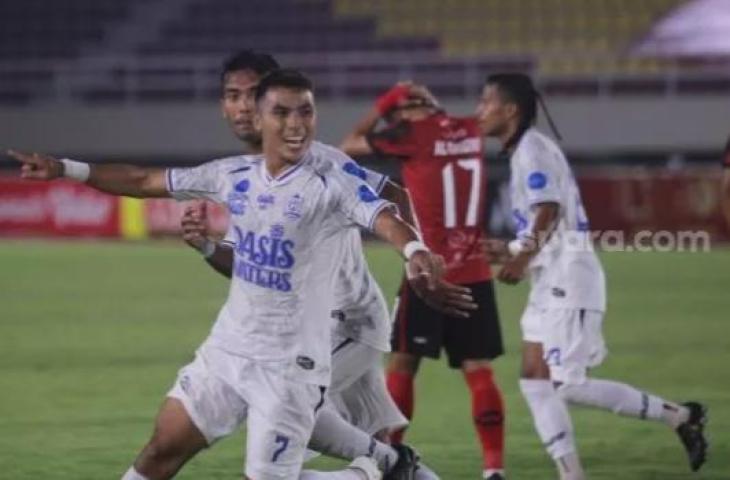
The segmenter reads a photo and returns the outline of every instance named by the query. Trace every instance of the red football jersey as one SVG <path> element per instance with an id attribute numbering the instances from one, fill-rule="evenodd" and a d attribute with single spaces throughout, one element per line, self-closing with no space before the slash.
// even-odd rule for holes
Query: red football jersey
<path id="1" fill-rule="evenodd" d="M 730 138 L 729 136 L 725 149 L 723 157 L 723 166 L 726 168 L 730 168 Z"/>
<path id="2" fill-rule="evenodd" d="M 453 117 L 440 113 L 419 121 L 401 122 L 369 135 L 369 143 L 375 151 L 383 155 L 399 157 L 402 161 L 402 179 L 410 194 L 418 225 L 429 248 L 444 257 L 447 265 L 445 280 L 460 284 L 480 282 L 491 279 L 490 266 L 479 244 L 486 232 L 486 179 L 483 146 L 483 141 L 475 119 Z"/>

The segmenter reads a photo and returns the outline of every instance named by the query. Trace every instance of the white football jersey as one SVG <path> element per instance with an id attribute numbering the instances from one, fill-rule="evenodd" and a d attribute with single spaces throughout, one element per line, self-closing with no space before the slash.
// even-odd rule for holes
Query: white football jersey
<path id="1" fill-rule="evenodd" d="M 339 270 L 334 292 L 335 300 L 334 307 L 331 315 L 333 319 L 333 331 L 342 337 L 349 338 L 384 352 L 390 351 L 390 340 L 392 328 L 392 321 L 385 298 L 382 291 L 369 270 L 363 249 L 362 240 L 359 228 L 355 227 L 341 231 L 344 249 L 342 265 Z M 326 168 L 327 162 L 333 162 L 347 173 L 365 181 L 379 195 L 389 177 L 372 170 L 358 166 L 349 156 L 334 147 L 318 142 L 313 142 L 311 149 L 313 156 L 313 162 L 321 162 L 320 168 Z M 236 240 L 231 227 L 223 240 L 234 246 Z"/>
<path id="2" fill-rule="evenodd" d="M 231 215 L 231 229 L 235 237 L 233 274 L 228 298 L 222 308 L 207 341 L 231 353 L 265 362 L 293 380 L 327 386 L 330 375 L 330 331 L 334 289 L 344 254 L 340 233 L 357 225 L 372 229 L 372 223 L 381 210 L 391 205 L 381 199 L 362 179 L 336 168 L 322 168 L 320 159 L 315 163 L 315 157 L 325 155 L 310 150 L 303 159 L 276 178 L 270 178 L 261 155 L 238 156 L 210 162 L 197 167 L 168 170 L 168 190 L 174 198 L 181 200 L 203 198 L 226 204 Z"/>
<path id="3" fill-rule="evenodd" d="M 581 308 L 606 311 L 605 279 L 603 270 L 592 244 L 588 221 L 578 188 L 570 167 L 562 151 L 554 141 L 534 128 L 529 128 L 518 143 L 510 161 L 511 175 L 510 184 L 512 212 L 518 238 L 532 231 L 536 204 L 552 202 L 559 204 L 559 216 L 556 228 L 550 239 L 530 264 L 531 288 L 529 302 L 546 308 Z"/>

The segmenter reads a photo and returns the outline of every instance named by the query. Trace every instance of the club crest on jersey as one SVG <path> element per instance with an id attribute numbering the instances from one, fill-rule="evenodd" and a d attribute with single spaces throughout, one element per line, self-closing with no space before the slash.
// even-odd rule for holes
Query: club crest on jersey
<path id="1" fill-rule="evenodd" d="M 304 198 L 299 194 L 295 194 L 290 198 L 285 207 L 283 212 L 283 216 L 287 219 L 292 221 L 300 219 L 302 215 L 304 203 Z"/>
<path id="2" fill-rule="evenodd" d="M 257 198 L 257 202 L 259 210 L 266 210 L 270 207 L 274 205 L 275 201 L 275 197 L 271 194 L 260 194 Z"/>
<path id="3" fill-rule="evenodd" d="M 535 190 L 539 190 L 544 188 L 547 184 L 547 176 L 542 172 L 537 171 L 531 173 L 528 177 L 527 181 L 529 189 Z"/>
<path id="4" fill-rule="evenodd" d="M 228 194 L 227 205 L 230 212 L 234 215 L 242 215 L 244 214 L 249 201 L 247 194 L 235 191 Z"/>
<path id="5" fill-rule="evenodd" d="M 358 189 L 358 195 L 361 201 L 366 203 L 370 203 L 375 201 L 379 199 L 377 195 L 372 189 L 372 188 L 367 185 L 361 185 Z"/>

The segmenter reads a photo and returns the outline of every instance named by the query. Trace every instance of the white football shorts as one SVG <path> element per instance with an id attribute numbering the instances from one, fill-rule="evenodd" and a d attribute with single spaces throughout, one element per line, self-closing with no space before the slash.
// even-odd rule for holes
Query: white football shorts
<path id="1" fill-rule="evenodd" d="M 256 480 L 275 480 L 297 478 L 301 469 L 306 445 L 311 435 L 317 410 L 324 404 L 325 388 L 315 385 L 293 382 L 283 377 L 268 365 L 231 354 L 217 348 L 205 344 L 197 350 L 195 359 L 179 371 L 177 379 L 167 396 L 181 401 L 193 422 L 210 444 L 232 433 L 246 421 L 247 437 L 245 475 Z"/>
<path id="2" fill-rule="evenodd" d="M 550 368 L 552 380 L 568 384 L 580 384 L 586 381 L 587 369 L 600 365 L 607 355 L 607 350 L 602 331 L 604 312 L 596 310 L 578 309 L 557 309 L 543 308 L 534 304 L 528 304 L 520 321 L 524 341 L 542 344 L 546 363 Z"/>
<path id="3" fill-rule="evenodd" d="M 353 425 L 371 435 L 384 429 L 395 430 L 408 426 L 408 421 L 401 413 L 387 390 L 382 363 L 382 352 L 370 346 L 336 335 L 333 341 L 332 372 L 332 380 L 329 397 L 340 414 Z"/>

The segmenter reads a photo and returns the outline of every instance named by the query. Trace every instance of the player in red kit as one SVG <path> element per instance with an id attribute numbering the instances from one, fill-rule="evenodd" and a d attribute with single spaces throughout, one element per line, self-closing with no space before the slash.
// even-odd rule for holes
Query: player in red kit
<path id="1" fill-rule="evenodd" d="M 410 418 L 413 413 L 413 382 L 422 357 L 439 358 L 442 347 L 446 352 L 450 367 L 462 370 L 471 392 L 473 418 L 482 448 L 485 479 L 498 480 L 503 478 L 504 407 L 501 393 L 493 377 L 490 361 L 504 353 L 490 267 L 481 245 L 486 233 L 486 180 L 482 138 L 474 117 L 453 117 L 444 112 L 425 87 L 408 83 L 399 83 L 378 99 L 375 106 L 346 138 L 340 148 L 355 155 L 372 153 L 401 160 L 403 182 L 411 196 L 415 218 L 427 247 L 444 257 L 446 265 L 444 280 L 470 288 L 475 304 L 471 313 L 448 315 L 429 307 L 404 280 L 398 295 L 387 380 L 391 394 L 405 415 Z M 385 120 L 385 128 L 374 130 L 380 119 Z M 402 438 L 402 430 L 392 437 L 397 444 Z"/>

